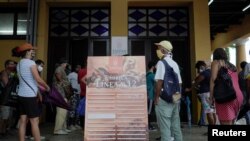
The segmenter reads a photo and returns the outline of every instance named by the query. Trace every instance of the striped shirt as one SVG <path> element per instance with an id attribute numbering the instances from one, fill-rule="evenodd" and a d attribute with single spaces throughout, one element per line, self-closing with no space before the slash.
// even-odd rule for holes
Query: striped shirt
<path id="1" fill-rule="evenodd" d="M 36 80 L 35 80 L 31 71 L 31 67 L 34 65 L 36 65 L 34 61 L 29 59 L 21 59 L 18 64 L 17 67 L 17 71 L 19 79 L 19 86 L 18 95 L 22 97 L 36 97 L 38 89 Z M 28 84 L 27 84 L 23 81 L 25 80 Z M 28 85 L 29 83 L 29 87 Z M 32 89 L 33 87 L 33 91 Z"/>

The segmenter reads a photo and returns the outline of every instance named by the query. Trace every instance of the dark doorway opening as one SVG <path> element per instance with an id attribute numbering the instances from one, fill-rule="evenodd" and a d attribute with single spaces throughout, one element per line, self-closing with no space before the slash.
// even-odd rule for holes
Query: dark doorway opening
<path id="1" fill-rule="evenodd" d="M 71 39 L 70 48 L 69 63 L 72 65 L 80 64 L 81 66 L 83 63 L 85 59 L 86 61 L 88 54 L 88 48 L 89 42 L 88 44 L 88 39 L 73 39 L 72 41 Z"/>
<path id="2" fill-rule="evenodd" d="M 54 38 L 49 41 L 49 45 L 48 67 L 48 76 L 47 81 L 48 79 L 49 84 L 53 84 L 52 83 L 53 74 L 57 64 L 61 58 L 67 59 L 71 65 L 82 64 L 83 64 L 84 60 L 86 60 L 88 55 L 88 51 L 89 43 L 88 39 L 70 39 L 72 40 L 65 38 Z"/>
<path id="3" fill-rule="evenodd" d="M 53 77 L 56 66 L 60 59 L 63 58 L 67 59 L 72 66 L 80 64 L 81 66 L 83 63 L 85 59 L 86 61 L 88 54 L 88 49 L 89 43 L 88 39 L 79 39 L 59 38 L 52 38 L 54 39 L 50 39 L 49 43 L 48 58 L 48 71 L 47 80 L 50 85 L 52 85 Z M 54 122 L 55 120 L 56 111 L 56 107 L 55 107 L 51 105 L 47 105 L 46 108 L 46 121 L 50 122 Z"/>

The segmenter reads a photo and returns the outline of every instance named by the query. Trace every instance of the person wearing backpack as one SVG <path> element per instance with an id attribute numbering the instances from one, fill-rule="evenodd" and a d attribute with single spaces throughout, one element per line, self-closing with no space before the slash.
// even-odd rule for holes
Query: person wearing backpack
<path id="1" fill-rule="evenodd" d="M 161 136 L 161 141 L 170 141 L 172 140 L 171 135 L 173 136 L 175 141 L 183 141 L 182 134 L 180 123 L 179 111 L 178 109 L 179 105 L 178 102 L 174 102 L 176 98 L 172 97 L 174 92 L 175 93 L 180 93 L 180 85 L 182 82 L 178 65 L 172 58 L 172 48 L 173 50 L 172 44 L 168 41 L 164 40 L 159 43 L 155 43 L 155 44 L 158 48 L 156 51 L 158 58 L 161 59 L 157 64 L 155 77 L 156 83 L 155 108 L 157 119 L 159 125 Z M 170 86 L 170 87 L 166 87 L 166 86 Z M 168 93 L 164 92 L 167 91 Z M 172 86 L 169 85 L 171 85 L 172 82 Z M 167 83 L 169 84 L 164 84 Z"/>
<path id="2" fill-rule="evenodd" d="M 211 65 L 211 69 L 210 90 L 210 103 L 215 106 L 216 112 L 221 125 L 230 125 L 234 124 L 234 119 L 235 121 L 237 117 L 241 106 L 242 106 L 243 100 L 243 95 L 240 89 L 238 81 L 238 75 L 236 66 L 235 66 L 228 61 L 228 57 L 225 50 L 222 48 L 218 48 L 214 50 L 213 55 L 213 61 Z M 219 101 L 217 97 L 223 97 L 223 98 L 229 94 L 233 93 L 235 94 L 233 98 L 227 99 L 223 101 Z M 221 87 L 222 83 L 225 87 Z M 218 86 L 219 86 L 220 83 L 220 87 L 215 87 Z M 230 85 L 227 83 L 230 82 Z M 220 94 L 220 96 L 216 95 Z"/>

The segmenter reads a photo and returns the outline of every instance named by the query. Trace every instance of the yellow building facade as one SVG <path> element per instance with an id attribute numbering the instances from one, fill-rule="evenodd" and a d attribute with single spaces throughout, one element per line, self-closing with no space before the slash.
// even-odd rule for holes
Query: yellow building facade
<path id="1" fill-rule="evenodd" d="M 207 0 L 40 0 L 39 3 L 38 21 L 37 38 L 37 46 L 38 48 L 36 58 L 44 60 L 44 62 L 48 62 L 49 23 L 49 11 L 50 7 L 72 7 L 101 6 L 105 5 L 109 6 L 110 10 L 110 14 L 111 19 L 110 24 L 110 37 L 119 36 L 128 36 L 128 8 L 131 7 L 176 7 L 180 6 L 183 7 L 187 7 L 189 12 L 189 38 L 190 54 L 191 74 L 190 73 L 191 78 L 195 78 L 196 73 L 194 67 L 197 60 L 209 60 L 213 49 L 218 47 L 222 47 L 227 44 L 241 36 L 248 33 L 249 29 L 249 25 L 242 29 L 245 32 L 240 32 L 239 26 L 231 30 L 229 34 L 217 35 L 211 46 L 210 34 L 209 21 L 209 9 Z M 11 57 L 11 49 L 25 42 L 25 40 L 0 40 L 0 69 L 2 70 L 4 66 L 3 66 L 5 59 L 11 59 L 18 60 L 15 58 Z M 27 0 L 0 0 L 0 6 L 9 6 L 17 4 L 23 6 L 27 5 Z M 199 114 L 199 107 L 196 95 L 192 96 L 193 105 L 192 114 L 193 112 L 194 121 L 197 121 Z M 43 77 L 46 79 L 47 72 L 45 67 L 45 69 Z M 229 36 L 235 34 L 235 36 Z"/>

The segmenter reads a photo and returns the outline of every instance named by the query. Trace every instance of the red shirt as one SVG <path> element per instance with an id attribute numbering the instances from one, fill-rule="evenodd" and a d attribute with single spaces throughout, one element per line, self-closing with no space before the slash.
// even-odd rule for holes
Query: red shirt
<path id="1" fill-rule="evenodd" d="M 87 74 L 87 69 L 85 68 L 81 68 L 83 69 L 79 70 L 78 75 L 78 82 L 80 85 L 81 91 L 80 96 L 85 96 L 86 94 L 86 84 L 80 80 Z"/>

